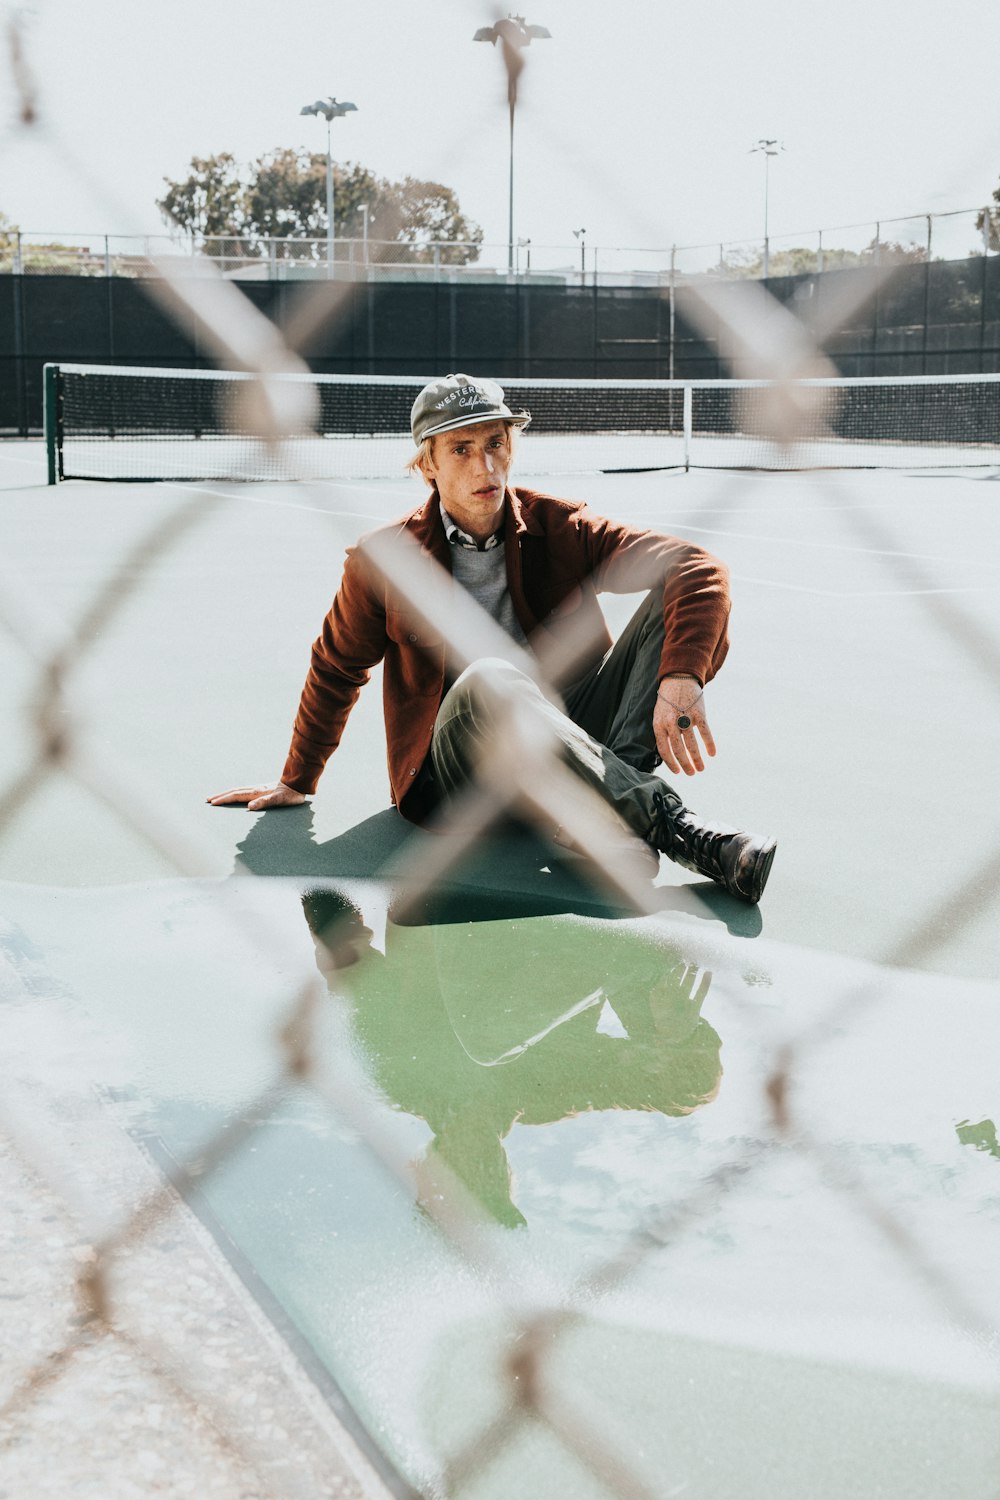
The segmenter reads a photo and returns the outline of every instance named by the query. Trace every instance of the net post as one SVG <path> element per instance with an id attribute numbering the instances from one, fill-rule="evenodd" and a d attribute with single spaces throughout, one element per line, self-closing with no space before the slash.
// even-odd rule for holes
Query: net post
<path id="1" fill-rule="evenodd" d="M 60 392 L 59 365 L 46 363 L 43 370 L 43 421 L 47 460 L 47 485 L 56 485 L 62 476 L 61 469 Z"/>
<path id="2" fill-rule="evenodd" d="M 684 453 L 684 467 L 686 473 L 690 471 L 690 450 L 693 420 L 693 387 L 690 382 L 686 382 L 683 387 L 683 431 Z"/>

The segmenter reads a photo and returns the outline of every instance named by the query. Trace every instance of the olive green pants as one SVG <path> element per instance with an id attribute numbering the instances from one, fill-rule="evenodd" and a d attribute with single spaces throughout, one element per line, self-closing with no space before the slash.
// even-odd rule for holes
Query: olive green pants
<path id="1" fill-rule="evenodd" d="M 431 770 L 438 795 L 451 796 L 471 780 L 483 748 L 495 734 L 503 710 L 500 699 L 513 697 L 527 704 L 557 738 L 561 760 L 610 804 L 633 832 L 648 840 L 657 827 L 661 811 L 653 797 L 664 800 L 673 812 L 681 807 L 680 799 L 654 771 L 659 762 L 652 725 L 663 639 L 662 592 L 656 589 L 649 594 L 605 659 L 565 694 L 564 710 L 547 698 L 532 679 L 516 667 L 496 657 L 477 662 L 464 671 L 445 696 L 435 722 L 431 748 Z"/>

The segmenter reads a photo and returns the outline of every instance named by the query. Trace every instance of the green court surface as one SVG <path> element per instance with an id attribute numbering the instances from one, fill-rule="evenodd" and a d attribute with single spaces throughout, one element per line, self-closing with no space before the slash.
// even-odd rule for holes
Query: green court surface
<path id="1" fill-rule="evenodd" d="M 79 619 L 100 583 L 115 575 L 127 593 L 67 677 L 63 721 L 81 730 L 88 789 L 63 770 L 30 785 L 0 835 L 0 939 L 16 984 L 4 1013 L 15 1028 L 35 1008 L 79 1040 L 94 1078 L 158 1161 L 189 1161 L 269 1083 L 295 983 L 317 973 L 314 934 L 332 914 L 351 931 L 355 962 L 327 976 L 314 1061 L 330 1092 L 348 1086 L 366 1100 L 362 1119 L 345 1117 L 307 1083 L 287 1089 L 223 1166 L 193 1187 L 191 1201 L 305 1362 L 326 1371 L 404 1486 L 439 1496 L 445 1463 L 515 1403 L 502 1371 L 524 1306 L 570 1308 L 574 1321 L 547 1336 L 546 1378 L 658 1496 L 995 1498 L 1000 1482 L 1000 1186 L 997 959 L 1000 717 L 1000 516 L 995 472 L 845 475 L 662 473 L 538 481 L 612 516 L 691 537 L 728 561 L 734 578 L 733 652 L 707 698 L 720 755 L 683 793 L 701 814 L 778 835 L 778 859 L 758 913 L 663 861 L 652 918 L 612 910 L 580 872 L 507 835 L 484 844 L 419 916 L 400 921 L 391 863 L 411 834 L 388 807 L 379 683 L 369 684 L 313 802 L 266 816 L 205 806 L 207 794 L 280 770 L 311 642 L 335 588 L 345 544 L 421 497 L 415 482 L 312 486 L 45 485 L 39 445 L 0 447 L 4 613 L 0 666 L 6 735 L 0 750 L 0 797 L 32 763 L 39 651 Z M 587 1500 L 610 1492 L 542 1423 L 522 1422 L 456 1492 L 472 1500 L 518 1495 Z M 460 1183 L 480 1227 L 484 1260 L 468 1262 L 430 1222 Z M 200 866 L 186 878 L 131 824 L 153 813 L 160 844 L 181 838 Z M 191 523 L 154 558 L 136 559 L 139 541 L 185 504 Z M 627 1274 L 605 1286 L 595 1270 L 628 1244 L 643 1247 Z M 371 1152 L 377 1136 L 409 1163 L 402 1187 Z M 613 630 L 635 601 L 603 596 Z M 775 1116 L 773 1074 L 782 1064 L 789 1080 Z"/>

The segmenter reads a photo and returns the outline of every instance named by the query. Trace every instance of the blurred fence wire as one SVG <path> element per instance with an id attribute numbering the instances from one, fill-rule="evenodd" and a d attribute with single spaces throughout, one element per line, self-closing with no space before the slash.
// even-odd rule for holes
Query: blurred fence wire
<path id="1" fill-rule="evenodd" d="M 213 1429 L 250 1470 L 260 1472 L 260 1445 L 234 1427 L 232 1410 L 168 1350 L 137 1328 L 116 1288 L 116 1272 L 134 1256 L 194 1177 L 202 1184 L 244 1150 L 255 1128 L 278 1110 L 292 1089 L 308 1088 L 364 1142 L 375 1166 L 386 1169 L 411 1193 L 409 1155 L 356 1079 L 329 1064 L 316 1042 L 318 1014 L 332 1005 L 323 981 L 281 934 L 232 910 L 228 917 L 251 950 L 278 956 L 290 976 L 276 1073 L 198 1154 L 120 1214 L 83 1197 L 35 1131 L 17 1096 L 5 1100 L 2 1124 L 15 1149 L 87 1228 L 89 1248 L 75 1276 L 76 1312 L 41 1360 L 14 1367 L 0 1411 L 0 1452 L 26 1440 L 30 1421 L 95 1343 L 119 1344 Z M 57 772 L 74 780 L 182 876 L 199 877 L 213 866 L 196 826 L 146 797 L 140 776 L 92 733 L 77 687 L 89 653 L 129 600 L 220 502 L 217 495 L 186 488 L 184 501 L 148 531 L 67 628 L 6 572 L 0 572 L 0 623 L 29 659 L 35 679 L 30 711 L 34 750 L 30 762 L 0 793 L 0 840 Z M 558 1343 L 584 1315 L 572 1290 L 547 1306 L 532 1305 L 489 1235 L 458 1177 L 423 1205 L 448 1243 L 491 1291 L 510 1328 L 506 1409 L 453 1455 L 443 1477 L 444 1492 L 455 1497 L 495 1462 L 525 1423 L 542 1424 L 621 1500 L 650 1500 L 666 1492 L 638 1463 L 628 1434 L 612 1433 L 583 1390 L 552 1372 Z M 882 994 L 872 985 L 842 994 L 822 1024 L 775 1050 L 760 1115 L 774 1141 L 739 1153 L 644 1223 L 581 1278 L 588 1307 L 706 1219 L 735 1184 L 745 1182 L 779 1148 L 799 1153 L 835 1193 L 845 1195 L 892 1249 L 899 1273 L 990 1346 L 996 1337 L 990 1312 L 907 1223 L 899 1207 L 886 1201 L 806 1123 L 795 1090 L 796 1072 L 856 1007 L 877 1008 Z M 641 912 L 649 909 L 649 876 L 628 850 L 617 847 L 603 804 L 570 776 L 531 706 L 508 693 L 503 674 L 483 670 L 497 725 L 495 742 L 477 785 L 442 816 L 433 859 L 423 851 L 394 870 L 394 881 L 414 908 L 460 864 L 472 842 L 510 810 L 541 825 L 557 816 L 614 896 Z M 149 291 L 169 309 L 195 318 L 220 365 L 254 373 L 260 384 L 260 435 L 275 445 L 309 421 L 308 408 L 288 410 L 271 376 L 306 367 L 299 351 L 317 324 L 342 312 L 334 290 L 321 287 L 299 307 L 296 327 L 280 331 L 260 316 L 234 283 L 203 263 L 195 277 L 174 258 L 154 258 Z M 792 450 L 814 415 L 803 411 L 794 380 L 827 372 L 821 327 L 809 331 L 759 285 L 715 288 L 707 284 L 700 299 L 706 323 L 722 330 L 727 356 L 746 374 L 775 381 L 769 436 Z M 453 672 L 494 653 L 497 628 L 470 599 L 445 611 L 435 564 L 387 532 L 376 541 L 377 563 L 410 610 L 433 623 L 446 642 Z M 957 652 L 975 657 L 996 693 L 1000 677 L 1000 648 L 953 599 L 929 593 L 919 601 Z M 12 21 L 8 42 L 23 131 L 43 129 L 23 33 Z M 884 958 L 897 966 L 922 961 L 945 936 L 930 912 L 926 923 L 912 922 Z M 973 873 L 949 922 L 974 921 L 996 874 L 996 855 Z M 323 972 L 334 975 L 345 960 L 344 932 L 335 923 L 320 934 Z M 524 666 L 537 681 L 557 680 L 568 662 L 525 657 Z M 844 510 L 860 541 L 885 543 L 869 513 Z M 911 584 L 913 563 L 900 557 L 889 562 Z M 862 295 L 873 296 L 886 269 L 876 267 Z M 841 300 L 829 316 L 842 322 L 852 310 Z M 270 1477 L 266 1494 L 296 1493 Z"/>

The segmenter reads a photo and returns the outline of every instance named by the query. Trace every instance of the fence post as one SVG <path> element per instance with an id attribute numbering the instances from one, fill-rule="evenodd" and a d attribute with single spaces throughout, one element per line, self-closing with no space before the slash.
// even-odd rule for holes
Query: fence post
<path id="1" fill-rule="evenodd" d="M 596 276 L 591 283 L 592 327 L 592 376 L 597 379 L 599 373 L 600 341 L 599 299 Z M 586 287 L 585 275 L 581 276 L 581 290 Z"/>
<path id="2" fill-rule="evenodd" d="M 23 274 L 22 246 L 22 238 L 21 231 L 17 229 L 15 237 L 15 245 L 13 271 L 15 275 L 19 275 Z"/>
<path id="3" fill-rule="evenodd" d="M 932 227 L 933 215 L 926 215 L 927 223 L 927 237 L 926 254 L 928 263 L 930 263 L 932 246 Z"/>
<path id="4" fill-rule="evenodd" d="M 880 266 L 881 258 L 880 221 L 876 221 L 876 230 L 873 251 L 873 262 L 876 268 Z"/>
<path id="5" fill-rule="evenodd" d="M 979 357 L 978 368 L 984 372 L 986 365 L 985 354 L 986 305 L 987 299 L 988 277 L 988 258 L 985 252 L 982 258 L 983 262 L 981 276 L 980 299 Z"/>
<path id="6" fill-rule="evenodd" d="M 824 266 L 823 237 L 823 232 L 821 228 L 818 233 L 817 268 L 817 273 L 822 273 Z"/>
<path id="7" fill-rule="evenodd" d="M 675 378 L 675 333 L 676 295 L 675 290 L 676 244 L 671 249 L 669 293 L 669 336 L 668 359 L 668 376 L 671 380 Z"/>
<path id="8" fill-rule="evenodd" d="M 111 277 L 111 264 L 109 246 L 109 235 L 104 235 L 104 273 L 105 277 Z"/>
<path id="9" fill-rule="evenodd" d="M 31 402 L 29 398 L 25 355 L 24 280 L 22 272 L 18 271 L 12 279 L 16 392 L 18 436 L 26 437 L 30 435 Z M 20 232 L 16 244 L 16 265 L 22 266 Z"/>
<path id="10" fill-rule="evenodd" d="M 923 322 L 923 331 L 921 373 L 927 374 L 927 354 L 929 331 L 931 259 L 932 236 L 932 216 L 927 214 L 927 233 Z"/>

